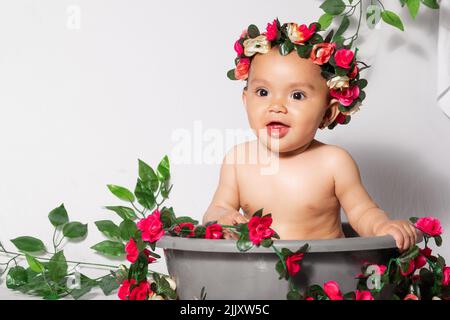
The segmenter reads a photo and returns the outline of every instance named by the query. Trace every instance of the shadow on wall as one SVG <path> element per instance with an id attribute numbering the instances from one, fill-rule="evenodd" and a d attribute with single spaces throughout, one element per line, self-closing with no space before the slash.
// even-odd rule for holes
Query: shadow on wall
<path id="1" fill-rule="evenodd" d="M 448 225 L 449 220 L 446 214 L 450 205 L 450 181 L 437 170 L 432 169 L 429 164 L 423 162 L 416 152 L 412 153 L 405 149 L 383 145 L 359 145 L 352 147 L 351 153 L 360 168 L 363 183 L 368 192 L 380 208 L 388 212 L 391 218 L 404 219 L 414 216 L 432 215 L 441 219 L 443 226 Z"/>

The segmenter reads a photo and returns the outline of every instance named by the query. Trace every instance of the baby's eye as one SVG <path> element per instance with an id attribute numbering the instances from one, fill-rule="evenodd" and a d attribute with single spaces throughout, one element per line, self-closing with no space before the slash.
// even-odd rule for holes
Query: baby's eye
<path id="1" fill-rule="evenodd" d="M 264 89 L 257 89 L 256 92 L 257 95 L 260 96 L 266 96 L 268 95 L 268 91 Z"/>
<path id="2" fill-rule="evenodd" d="M 299 91 L 295 92 L 294 92 L 292 96 L 293 98 L 294 99 L 299 100 L 303 100 L 305 97 L 304 93 Z"/>

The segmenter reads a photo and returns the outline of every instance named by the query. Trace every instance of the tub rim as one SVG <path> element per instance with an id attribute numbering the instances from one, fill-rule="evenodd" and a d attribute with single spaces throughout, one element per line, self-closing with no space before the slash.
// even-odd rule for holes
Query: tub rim
<path id="1" fill-rule="evenodd" d="M 310 240 L 274 240 L 274 245 L 278 248 L 287 248 L 292 251 L 296 251 L 302 246 L 308 242 L 309 248 L 308 253 L 322 252 L 339 252 L 358 251 L 388 249 L 397 249 L 395 240 L 391 235 L 386 236 L 366 237 L 356 237 L 332 239 Z M 228 239 L 226 240 L 222 239 L 214 240 L 208 239 L 188 238 L 176 237 L 166 235 L 156 242 L 156 247 L 164 249 L 180 250 L 185 251 L 210 252 L 237 253 L 241 253 L 236 246 L 236 240 Z M 255 246 L 245 253 L 274 253 L 272 248 L 257 247 Z M 416 243 L 422 242 L 422 237 L 418 237 Z"/>

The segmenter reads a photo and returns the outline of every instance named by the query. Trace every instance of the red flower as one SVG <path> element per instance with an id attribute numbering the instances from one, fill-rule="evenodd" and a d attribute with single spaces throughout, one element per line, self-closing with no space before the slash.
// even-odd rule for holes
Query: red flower
<path id="1" fill-rule="evenodd" d="M 350 68 L 350 65 L 354 57 L 354 53 L 352 50 L 344 49 L 339 49 L 341 50 L 337 50 L 334 56 L 337 67 L 338 66 L 342 68 L 346 69 Z"/>
<path id="2" fill-rule="evenodd" d="M 134 284 L 135 286 L 136 280 L 131 278 L 130 282 L 127 278 L 122 284 L 118 291 L 118 297 L 122 300 L 145 300 L 149 297 L 148 296 L 152 291 L 148 282 L 144 280 L 138 284 L 140 285 L 134 287 L 130 293 L 130 289 Z"/>
<path id="3" fill-rule="evenodd" d="M 160 219 L 160 212 L 156 209 L 153 213 L 146 218 L 140 220 L 137 224 L 138 229 L 142 231 L 142 239 L 152 243 L 160 239 L 164 234 L 163 224 Z"/>
<path id="4" fill-rule="evenodd" d="M 432 252 L 432 250 L 428 247 L 423 248 L 425 249 L 419 249 L 420 254 L 421 254 L 426 257 L 430 257 Z"/>
<path id="5" fill-rule="evenodd" d="M 223 235 L 222 228 L 222 226 L 218 224 L 212 224 L 206 227 L 205 235 L 205 238 L 210 239 L 221 239 Z"/>
<path id="6" fill-rule="evenodd" d="M 355 78 L 359 70 L 357 66 L 355 65 L 353 69 L 348 75 L 349 78 L 351 79 Z"/>
<path id="7" fill-rule="evenodd" d="M 298 27 L 298 30 L 301 35 L 301 41 L 299 41 L 299 43 L 304 42 L 308 40 L 314 35 L 316 28 L 316 24 L 313 24 L 310 29 L 304 24 L 303 24 Z"/>
<path id="8" fill-rule="evenodd" d="M 143 253 L 144 251 L 144 253 L 147 257 L 149 263 L 152 263 L 156 261 L 157 259 L 151 256 L 150 255 L 150 251 L 148 249 L 144 249 Z"/>
<path id="9" fill-rule="evenodd" d="M 271 238 L 276 232 L 270 228 L 273 219 L 269 216 L 260 217 L 258 216 L 253 216 L 248 223 L 249 237 L 253 244 L 259 246 L 263 239 Z"/>
<path id="10" fill-rule="evenodd" d="M 450 285 L 450 267 L 446 266 L 445 266 L 443 270 L 443 276 L 442 285 L 445 286 Z"/>
<path id="11" fill-rule="evenodd" d="M 403 276 L 407 276 L 414 272 L 415 270 L 415 265 L 414 260 L 410 260 L 409 263 L 408 268 L 405 272 L 400 266 L 400 272 Z"/>
<path id="12" fill-rule="evenodd" d="M 266 29 L 266 37 L 268 41 L 272 41 L 276 39 L 277 37 L 278 30 L 277 29 L 277 21 L 275 18 L 272 23 L 268 23 Z"/>
<path id="13" fill-rule="evenodd" d="M 147 300 L 148 297 L 151 292 L 150 285 L 147 280 L 143 280 L 139 285 L 133 288 L 129 297 L 129 300 Z"/>
<path id="14" fill-rule="evenodd" d="M 433 237 L 442 234 L 442 227 L 440 222 L 439 219 L 432 217 L 423 217 L 418 219 L 414 225 L 417 228 L 428 235 Z"/>
<path id="15" fill-rule="evenodd" d="M 236 67 L 234 72 L 235 78 L 239 80 L 243 80 L 247 79 L 250 66 L 250 59 L 248 58 L 241 58 L 238 63 Z"/>
<path id="16" fill-rule="evenodd" d="M 339 113 L 335 120 L 337 123 L 342 124 L 345 122 L 346 117 L 347 116 L 342 113 Z"/>
<path id="17" fill-rule="evenodd" d="M 314 298 L 312 297 L 306 297 L 306 299 L 304 299 L 309 301 L 310 300 L 314 300 Z"/>
<path id="18" fill-rule="evenodd" d="M 174 227 L 173 229 L 176 234 L 180 234 L 181 230 L 182 229 L 186 229 L 186 226 L 191 232 L 185 237 L 194 237 L 194 228 L 195 228 L 193 223 L 187 222 L 182 222 L 175 226 Z M 183 236 L 185 233 L 185 231 L 183 231 Z"/>
<path id="19" fill-rule="evenodd" d="M 419 300 L 417 296 L 413 294 L 409 294 L 405 296 L 404 299 L 405 300 Z"/>
<path id="20" fill-rule="evenodd" d="M 133 263 L 137 260 L 139 253 L 139 251 L 133 238 L 130 238 L 129 242 L 126 244 L 125 249 L 127 255 L 126 257 L 129 262 Z"/>
<path id="21" fill-rule="evenodd" d="M 344 106 L 350 106 L 352 102 L 359 97 L 360 91 L 358 86 L 356 85 L 355 85 L 348 88 L 340 89 L 331 89 L 330 91 L 330 95 L 340 101 L 338 102 Z"/>
<path id="22" fill-rule="evenodd" d="M 426 265 L 427 261 L 425 256 L 419 254 L 416 258 L 415 257 L 414 264 L 416 269 L 421 269 L 422 267 Z"/>
<path id="23" fill-rule="evenodd" d="M 332 300 L 343 300 L 343 297 L 338 284 L 334 281 L 329 281 L 325 283 L 324 284 L 323 288 L 328 297 Z"/>
<path id="24" fill-rule="evenodd" d="M 311 52 L 310 57 L 313 63 L 320 65 L 322 65 L 328 62 L 333 52 L 336 45 L 335 43 L 320 43 L 314 45 Z"/>
<path id="25" fill-rule="evenodd" d="M 300 269 L 300 265 L 297 263 L 302 260 L 304 255 L 303 253 L 294 253 L 286 258 L 286 265 L 288 272 L 290 276 L 294 276 L 297 274 Z"/>
<path id="26" fill-rule="evenodd" d="M 365 290 L 361 291 L 357 290 L 355 292 L 356 295 L 355 300 L 374 300 L 373 296 L 371 295 L 370 291 Z"/>

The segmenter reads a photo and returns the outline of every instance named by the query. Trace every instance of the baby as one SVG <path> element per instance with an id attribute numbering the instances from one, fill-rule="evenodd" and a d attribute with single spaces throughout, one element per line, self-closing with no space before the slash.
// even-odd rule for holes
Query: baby
<path id="1" fill-rule="evenodd" d="M 350 72 L 358 79 L 355 58 L 344 45 L 324 41 L 315 31 L 321 27 L 315 23 L 309 27 L 292 23 L 281 26 L 277 19 L 267 26 L 267 31 L 261 35 L 253 24 L 241 36 L 235 45 L 240 61 L 229 78 L 247 80 L 242 96 L 250 125 L 258 140 L 236 145 L 226 154 L 221 169 L 218 187 L 203 218 L 203 224 L 214 220 L 223 225 L 233 225 L 248 222 L 254 212 L 262 208 L 265 214 L 271 213 L 273 220 L 272 227 L 283 240 L 304 239 L 330 239 L 344 237 L 340 217 L 340 206 L 344 210 L 353 229 L 361 236 L 373 236 L 392 235 L 401 252 L 416 243 L 417 234 L 414 227 L 407 220 L 392 220 L 371 198 L 362 184 L 358 167 L 348 152 L 338 146 L 325 144 L 315 139 L 316 129 L 331 128 L 339 123 L 345 123 L 347 115 L 341 111 L 351 100 L 352 81 Z M 334 79 L 334 85 L 324 77 L 324 66 L 330 72 L 346 68 L 344 63 L 349 63 L 347 74 Z M 268 156 L 261 155 L 256 164 L 248 160 L 248 154 L 262 146 L 266 149 Z M 275 174 L 264 174 L 262 161 L 277 168 Z M 339 57 L 337 50 L 340 46 L 353 62 L 345 61 L 345 57 Z M 226 238 L 235 237 L 228 231 Z M 328 67 L 331 59 L 334 69 Z M 309 46 L 310 50 L 296 46 Z M 339 80 L 346 82 L 339 87 Z"/>

